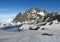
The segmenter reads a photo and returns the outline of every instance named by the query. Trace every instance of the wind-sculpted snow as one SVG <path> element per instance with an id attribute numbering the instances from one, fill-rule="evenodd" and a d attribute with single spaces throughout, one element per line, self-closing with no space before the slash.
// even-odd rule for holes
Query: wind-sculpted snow
<path id="1" fill-rule="evenodd" d="M 53 32 L 54 30 L 52 32 L 52 29 L 48 31 L 47 30 L 41 31 L 43 30 L 39 31 L 26 31 L 22 32 L 24 31 L 20 32 L 8 32 L 0 30 L 0 42 L 60 42 L 60 31 L 59 30 L 55 32 Z M 53 35 L 52 36 L 44 35 L 40 35 L 44 33 L 53 33 Z"/>
<path id="2" fill-rule="evenodd" d="M 32 29 L 37 28 L 37 25 L 35 24 L 24 24 L 19 28 L 25 30 L 29 30 L 30 28 L 34 28 Z"/>
<path id="3" fill-rule="evenodd" d="M 51 25 L 49 25 L 50 24 L 50 22 L 46 22 L 46 21 L 41 23 L 35 23 L 35 22 L 33 22 L 31 23 L 31 22 L 26 22 L 26 23 L 24 23 L 18 28 L 22 30 L 20 32 L 8 32 L 8 31 L 0 30 L 0 42 L 60 42 L 60 28 L 59 28 L 60 27 L 60 22 L 58 22 L 57 20 L 52 21 L 53 23 Z M 34 30 L 39 27 L 39 29 L 38 30 Z M 42 25 L 42 24 L 45 24 L 45 25 Z M 13 31 L 14 31 L 14 28 Z M 42 29 L 42 28 L 44 28 Z M 45 23 L 46 23 L 46 24 Z M 12 29 L 12 28 L 11 28 Z"/>
<path id="4" fill-rule="evenodd" d="M 60 22 L 56 21 L 58 20 L 53 20 L 55 21 L 47 22 L 46 21 L 41 23 L 40 22 L 36 24 L 36 23 L 29 24 L 31 23 L 28 22 L 23 24 L 20 28 L 20 29 L 25 30 L 29 30 L 29 29 L 33 30 L 37 28 L 40 28 L 38 30 L 42 29 L 43 28 L 47 28 L 54 29 L 52 28 L 57 29 L 55 28 L 60 29 Z"/>

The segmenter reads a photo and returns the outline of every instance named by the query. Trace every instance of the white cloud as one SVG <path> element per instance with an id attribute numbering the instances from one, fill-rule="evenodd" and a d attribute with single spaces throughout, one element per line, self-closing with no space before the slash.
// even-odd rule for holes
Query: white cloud
<path id="1" fill-rule="evenodd" d="M 16 14 L 0 14 L 0 22 L 4 22 L 3 23 L 5 22 L 9 23 L 10 22 L 15 18 Z"/>
<path id="2" fill-rule="evenodd" d="M 6 13 L 8 14 L 4 13 L 0 13 L 0 17 L 14 17 L 18 14 L 16 13 Z"/>
<path id="3" fill-rule="evenodd" d="M 0 11 L 7 11 L 9 9 L 0 9 Z"/>
<path id="4" fill-rule="evenodd" d="M 4 17 L 6 18 L 0 18 L 0 22 L 3 23 L 10 23 L 13 19 L 14 18 L 10 18 Z"/>

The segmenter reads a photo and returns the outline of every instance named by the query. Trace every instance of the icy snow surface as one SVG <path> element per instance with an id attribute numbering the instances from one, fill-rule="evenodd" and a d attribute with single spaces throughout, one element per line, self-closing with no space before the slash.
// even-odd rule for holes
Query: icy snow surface
<path id="1" fill-rule="evenodd" d="M 52 31 L 51 34 L 52 32 L 54 35 L 53 36 L 41 35 L 41 34 L 46 32 L 49 33 L 50 33 L 51 32 L 50 31 L 28 31 L 16 32 L 11 32 L 1 31 L 0 29 L 0 42 L 60 42 L 60 33 L 59 35 L 60 32 L 56 32 L 58 33 L 54 32 L 54 33 Z"/>
<path id="2" fill-rule="evenodd" d="M 60 42 L 60 22 L 59 24 L 57 20 L 53 21 L 52 20 L 53 24 L 51 25 L 49 25 L 50 22 L 47 23 L 46 21 L 47 24 L 43 26 L 42 27 L 41 25 L 39 30 L 29 30 L 30 27 L 35 28 L 41 24 L 44 24 L 46 22 L 35 24 L 25 23 L 19 28 L 22 29 L 23 29 L 23 31 L 17 32 L 9 32 L 1 30 L 0 31 L 0 42 Z M 52 36 L 46 35 L 41 35 L 45 33 L 50 34 L 54 34 Z M 42 28 L 46 28 L 44 30 L 40 29 Z M 24 32 L 24 30 L 25 30 L 25 31 Z"/>

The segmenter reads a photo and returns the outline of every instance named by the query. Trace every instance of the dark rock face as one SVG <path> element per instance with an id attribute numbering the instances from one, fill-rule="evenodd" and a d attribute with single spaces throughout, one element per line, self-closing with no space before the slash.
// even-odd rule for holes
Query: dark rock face
<path id="1" fill-rule="evenodd" d="M 44 33 L 42 34 L 41 35 L 53 36 L 53 34 L 46 33 Z"/>
<path id="2" fill-rule="evenodd" d="M 21 22 L 22 20 L 22 13 L 20 12 L 15 18 L 12 22 Z"/>
<path id="3" fill-rule="evenodd" d="M 31 28 L 28 30 L 37 30 L 41 27 L 37 27 L 37 28 L 32 29 L 34 28 Z"/>
<path id="4" fill-rule="evenodd" d="M 39 25 L 42 26 L 43 26 L 47 24 L 48 23 L 44 23 L 44 24 Z"/>
<path id="5" fill-rule="evenodd" d="M 44 28 L 40 29 L 42 30 L 46 29 Z"/>
<path id="6" fill-rule="evenodd" d="M 49 22 L 50 22 L 54 20 L 58 20 L 60 23 L 60 15 L 52 13 L 53 14 L 49 13 L 51 14 L 46 14 L 48 15 L 44 16 L 44 20 L 41 22 L 43 22 L 48 18 L 50 18 L 46 21 Z"/>
<path id="7" fill-rule="evenodd" d="M 50 22 L 49 25 L 52 25 L 53 23 L 54 22 Z"/>
<path id="8" fill-rule="evenodd" d="M 59 16 L 58 14 L 57 19 L 60 23 L 60 15 Z"/>

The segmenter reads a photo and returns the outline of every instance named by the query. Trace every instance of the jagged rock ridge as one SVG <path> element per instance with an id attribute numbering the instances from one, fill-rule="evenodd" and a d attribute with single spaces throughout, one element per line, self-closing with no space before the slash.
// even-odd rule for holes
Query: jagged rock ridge
<path id="1" fill-rule="evenodd" d="M 44 10 L 43 10 L 36 8 L 32 8 L 28 10 L 22 15 L 22 13 L 20 12 L 13 21 L 14 22 L 21 22 L 25 21 L 36 20 L 40 19 L 46 15 L 47 15 L 47 12 Z"/>

